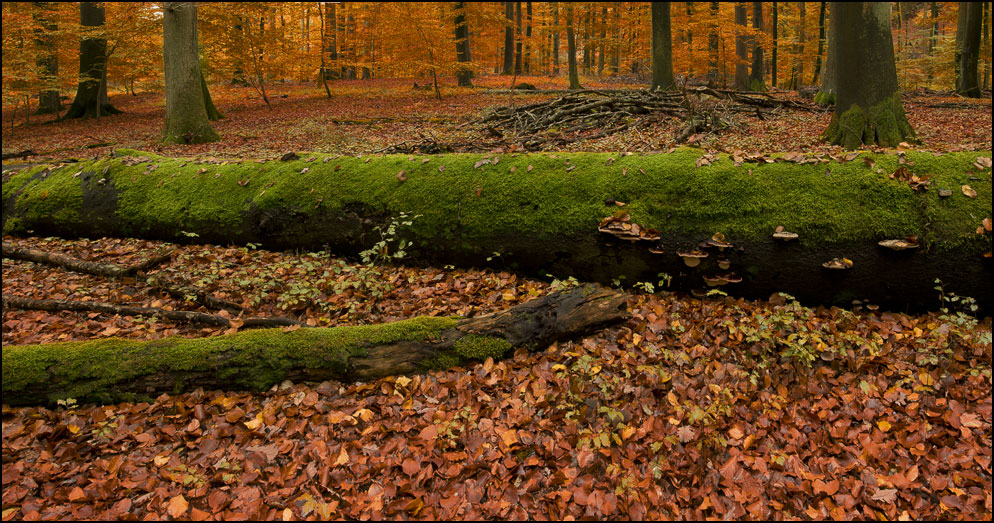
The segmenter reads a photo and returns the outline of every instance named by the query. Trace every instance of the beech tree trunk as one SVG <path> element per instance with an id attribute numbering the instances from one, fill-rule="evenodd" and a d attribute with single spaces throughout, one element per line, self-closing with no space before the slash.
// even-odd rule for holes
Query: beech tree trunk
<path id="1" fill-rule="evenodd" d="M 815 64 L 814 67 L 812 85 L 818 85 L 820 76 L 823 68 L 822 65 L 826 39 L 826 18 L 827 2 L 820 2 L 819 15 L 819 37 Z"/>
<path id="2" fill-rule="evenodd" d="M 167 143 L 194 144 L 216 141 L 219 137 L 211 126 L 207 106 L 210 97 L 204 97 L 207 90 L 200 66 L 198 47 L 196 5 L 191 2 L 168 2 L 163 7 L 163 48 L 165 80 L 166 115 L 162 142 Z"/>
<path id="3" fill-rule="evenodd" d="M 115 108 L 107 101 L 106 86 L 106 53 L 107 43 L 104 37 L 91 37 L 82 39 L 80 46 L 80 56 L 79 79 L 76 96 L 64 118 L 83 118 L 98 117 L 109 114 L 116 114 L 122 112 Z M 80 24 L 85 27 L 102 27 L 105 23 L 105 10 L 102 4 L 94 2 L 80 2 Z"/>
<path id="4" fill-rule="evenodd" d="M 779 33 L 778 24 L 778 2 L 773 2 L 772 11 L 772 39 L 771 62 L 771 87 L 775 90 L 778 86 L 778 37 Z"/>
<path id="5" fill-rule="evenodd" d="M 514 72 L 514 2 L 504 2 L 505 6 L 505 30 L 504 53 L 503 75 L 512 75 Z"/>
<path id="6" fill-rule="evenodd" d="M 369 380 L 391 375 L 408 374 L 510 356 L 512 347 L 544 351 L 551 343 L 588 333 L 628 318 L 626 295 L 592 285 L 546 295 L 495 314 L 466 319 L 423 317 L 388 324 L 330 328 L 266 329 L 200 339 L 171 338 L 152 341 L 127 340 L 116 338 L 79 342 L 3 347 L 3 402 L 15 406 L 51 403 L 71 397 L 79 401 L 110 402 L 152 398 L 163 393 L 178 393 L 201 387 L 211 389 L 264 390 L 283 381 Z"/>
<path id="7" fill-rule="evenodd" d="M 551 52 L 552 54 L 552 58 L 553 76 L 558 76 L 560 62 L 559 58 L 560 48 L 560 33 L 561 29 L 559 25 L 559 11 L 557 2 L 551 2 L 551 7 L 553 15 L 553 23 L 552 46 Z"/>
<path id="8" fill-rule="evenodd" d="M 734 19 L 736 32 L 735 39 L 735 49 L 736 53 L 735 74 L 734 88 L 738 90 L 748 90 L 749 86 L 749 78 L 747 48 L 747 37 L 745 33 L 745 29 L 747 25 L 747 16 L 745 2 L 736 2 L 734 10 Z"/>
<path id="9" fill-rule="evenodd" d="M 670 11 L 671 7 L 670 2 L 651 2 L 652 41 L 652 62 L 653 74 L 651 90 L 668 90 L 674 88 L 674 80 L 672 54 Z"/>
<path id="10" fill-rule="evenodd" d="M 457 2 L 455 6 L 455 32 L 457 59 L 459 63 L 459 68 L 456 75 L 459 86 L 468 87 L 472 87 L 472 80 L 473 74 L 470 68 L 471 59 L 468 28 L 465 19 L 464 2 Z"/>
<path id="11" fill-rule="evenodd" d="M 38 93 L 39 105 L 35 114 L 44 114 L 59 113 L 62 109 L 59 97 L 58 80 L 58 60 L 54 34 L 58 26 L 54 20 L 53 3 L 49 2 L 34 2 L 36 13 L 35 17 L 41 27 L 36 30 L 35 41 L 41 51 L 37 59 L 36 64 L 47 87 Z"/>
<path id="12" fill-rule="evenodd" d="M 582 89 L 578 77 L 576 54 L 576 41 L 573 27 L 574 15 L 572 3 L 567 3 L 566 9 L 567 17 L 566 23 L 568 59 L 569 89 L 574 90 Z"/>
<path id="13" fill-rule="evenodd" d="M 709 46 L 707 84 L 710 87 L 715 87 L 718 83 L 718 79 L 720 75 L 718 70 L 719 52 L 719 37 L 717 20 L 719 11 L 719 2 L 711 2 L 710 7 L 710 15 L 708 36 L 709 38 Z"/>
<path id="14" fill-rule="evenodd" d="M 904 141 L 915 141 L 915 135 L 904 112 L 898 88 L 896 68 L 890 24 L 891 5 L 884 2 L 832 2 L 830 47 L 834 44 L 838 50 L 833 65 L 837 90 L 835 110 L 831 123 L 823 136 L 825 140 L 848 149 L 855 149 L 874 144 L 893 147 Z"/>
<path id="15" fill-rule="evenodd" d="M 981 2 L 960 2 L 957 27 L 955 64 L 956 76 L 956 91 L 961 95 L 978 98 L 981 94 L 978 78 L 978 73 L 981 33 L 983 23 L 983 6 Z"/>
<path id="16" fill-rule="evenodd" d="M 766 91 L 764 79 L 763 60 L 763 50 L 760 44 L 758 36 L 753 36 L 752 54 L 753 60 L 751 68 L 749 89 L 752 91 Z M 753 27 L 756 31 L 757 35 L 762 31 L 763 25 L 763 19 L 762 2 L 753 2 Z"/>

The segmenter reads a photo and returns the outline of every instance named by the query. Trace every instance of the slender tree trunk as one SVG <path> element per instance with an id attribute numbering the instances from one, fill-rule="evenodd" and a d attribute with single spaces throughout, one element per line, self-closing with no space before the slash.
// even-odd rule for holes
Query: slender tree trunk
<path id="1" fill-rule="evenodd" d="M 752 51 L 753 60 L 750 74 L 749 89 L 753 91 L 765 91 L 763 64 L 764 60 L 763 50 L 758 36 L 761 32 L 763 28 L 763 21 L 762 2 L 753 2 L 753 28 L 756 32 L 756 36 L 752 37 L 753 42 Z"/>
<path id="2" fill-rule="evenodd" d="M 320 63 L 319 76 L 327 96 L 330 100 L 332 96 L 328 84 L 328 71 L 330 70 L 326 65 L 326 55 L 327 51 L 325 17 L 325 9 L 319 5 L 318 14 L 319 12 L 320 30 Z"/>
<path id="3" fill-rule="evenodd" d="M 707 83 L 709 87 L 714 87 L 717 85 L 719 76 L 718 66 L 719 58 L 719 28 L 718 24 L 719 2 L 710 2 L 710 14 L 708 35 L 709 41 L 709 45 Z"/>
<path id="4" fill-rule="evenodd" d="M 522 46 L 523 42 L 522 35 L 522 19 L 521 2 L 515 2 L 515 16 L 516 22 L 515 35 L 516 37 L 515 50 L 514 74 L 518 75 L 522 74 Z"/>
<path id="5" fill-rule="evenodd" d="M 573 26 L 574 19 L 573 4 L 567 2 L 566 9 L 567 18 L 566 23 L 568 58 L 569 89 L 574 90 L 582 89 L 578 77 L 576 54 L 576 41 Z"/>
<path id="6" fill-rule="evenodd" d="M 981 2 L 959 2 L 959 12 L 957 28 L 956 51 L 956 92 L 962 95 L 972 97 L 980 97 L 981 93 L 978 80 L 978 70 L 983 11 Z"/>
<path id="7" fill-rule="evenodd" d="M 819 38 L 816 59 L 814 67 L 812 85 L 818 85 L 820 76 L 822 69 L 822 59 L 824 52 L 826 37 L 826 18 L 827 2 L 820 2 L 819 13 Z"/>
<path id="8" fill-rule="evenodd" d="M 693 2 L 685 2 L 685 6 L 688 23 L 685 35 L 685 39 L 688 52 L 688 64 L 687 79 L 690 80 L 694 75 L 694 55 L 693 34 L 690 23 L 694 18 L 694 13 Z"/>
<path id="9" fill-rule="evenodd" d="M 468 28 L 465 17 L 465 7 L 464 2 L 457 2 L 455 6 L 455 33 L 457 57 L 459 64 L 459 68 L 457 74 L 458 85 L 465 87 L 472 87 L 472 71 L 470 68 L 471 59 Z"/>
<path id="10" fill-rule="evenodd" d="M 551 2 L 551 6 L 553 18 L 552 49 L 551 48 L 552 58 L 553 76 L 558 76 L 559 72 L 560 37 L 559 14 L 558 2 Z"/>
<path id="11" fill-rule="evenodd" d="M 836 97 L 836 75 L 835 62 L 837 61 L 838 49 L 831 30 L 831 20 L 834 15 L 829 8 L 827 15 L 828 18 L 827 47 L 825 60 L 822 65 L 820 90 L 815 98 L 815 102 L 821 105 L 830 105 L 835 103 Z M 831 3 L 826 3 L 827 7 L 831 8 Z"/>
<path id="12" fill-rule="evenodd" d="M 79 80 L 76 97 L 64 118 L 83 118 L 96 117 L 102 114 L 115 114 L 121 112 L 107 102 L 105 75 L 107 58 L 106 53 L 107 45 L 105 37 L 99 36 L 84 38 L 80 45 L 80 59 Z M 103 27 L 105 22 L 105 10 L 101 3 L 90 2 L 80 2 L 80 24 L 85 27 Z"/>
<path id="13" fill-rule="evenodd" d="M 165 78 L 166 116 L 162 142 L 187 144 L 211 142 L 219 139 L 209 122 L 204 95 L 206 87 L 200 66 L 198 47 L 196 4 L 192 2 L 170 2 L 163 5 L 163 51 Z"/>
<path id="14" fill-rule="evenodd" d="M 599 49 L 597 64 L 597 75 L 602 77 L 605 64 L 606 35 L 607 21 L 607 7 L 603 6 L 601 12 L 601 21 Z"/>
<path id="15" fill-rule="evenodd" d="M 989 88 L 989 79 L 991 74 L 990 37 L 990 2 L 983 2 L 983 14 L 982 18 L 983 30 L 983 37 L 980 50 L 987 49 L 987 55 L 985 55 L 983 78 L 983 89 L 986 90 Z"/>
<path id="16" fill-rule="evenodd" d="M 503 75 L 512 75 L 514 72 L 514 2 L 504 2 L 505 6 L 505 30 L 504 53 Z"/>
<path id="17" fill-rule="evenodd" d="M 651 90 L 668 90 L 674 87 L 674 81 L 672 55 L 670 12 L 671 7 L 670 2 L 651 2 L 652 44 L 652 65 L 653 73 Z"/>
<path id="18" fill-rule="evenodd" d="M 800 88 L 803 82 L 804 64 L 804 50 L 806 39 L 805 27 L 806 15 L 806 6 L 805 2 L 798 2 L 799 17 L 797 43 L 795 45 L 795 54 L 794 69 L 791 81 L 791 88 L 796 90 Z"/>
<path id="19" fill-rule="evenodd" d="M 612 43 L 612 60 L 611 65 L 612 75 L 616 76 L 620 73 L 621 37 L 621 2 L 615 2 L 613 7 L 614 21 L 614 40 Z"/>
<path id="20" fill-rule="evenodd" d="M 771 87 L 775 90 L 778 86 L 778 80 L 777 76 L 778 70 L 778 36 L 779 32 L 778 23 L 778 2 L 773 2 L 772 9 L 772 41 L 771 64 Z"/>
<path id="21" fill-rule="evenodd" d="M 34 2 L 35 10 L 35 18 L 40 26 L 35 32 L 35 41 L 40 50 L 36 64 L 46 87 L 38 94 L 39 104 L 35 114 L 44 114 L 59 113 L 62 109 L 59 97 L 58 82 L 58 60 L 55 36 L 58 26 L 54 19 L 53 3 L 47 2 Z"/>
<path id="22" fill-rule="evenodd" d="M 327 81 L 339 78 L 339 70 L 334 66 L 338 59 L 337 42 L 337 23 L 336 2 L 323 2 L 323 7 L 319 10 L 321 14 L 322 32 L 322 42 L 321 75 L 324 82 L 326 93 L 329 98 L 331 97 L 330 89 L 327 88 Z"/>
<path id="23" fill-rule="evenodd" d="M 735 77 L 734 88 L 740 90 L 749 90 L 748 51 L 748 39 L 746 35 L 747 19 L 746 7 L 744 2 L 736 2 L 734 10 L 734 18 L 736 34 L 735 39 L 736 60 L 735 67 Z"/>
<path id="24" fill-rule="evenodd" d="M 838 47 L 833 65 L 837 90 L 835 111 L 831 122 L 823 137 L 828 141 L 848 149 L 855 149 L 874 144 L 893 147 L 906 140 L 915 140 L 915 135 L 905 115 L 899 92 L 891 28 L 891 4 L 883 2 L 832 2 L 829 43 Z"/>
<path id="25" fill-rule="evenodd" d="M 533 17 L 532 8 L 533 10 L 532 2 L 526 2 L 526 15 L 525 38 L 524 67 L 524 74 L 531 74 L 531 41 Z"/>
<path id="26" fill-rule="evenodd" d="M 592 18 L 591 9 L 589 6 L 585 9 L 584 16 L 584 28 L 582 45 L 583 55 L 583 68 L 584 74 L 588 75 L 591 74 L 592 66 L 591 54 L 593 46 L 591 42 L 592 32 Z"/>

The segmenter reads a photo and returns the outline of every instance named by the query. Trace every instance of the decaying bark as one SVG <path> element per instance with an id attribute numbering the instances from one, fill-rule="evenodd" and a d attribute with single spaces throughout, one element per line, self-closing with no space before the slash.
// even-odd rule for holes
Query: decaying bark
<path id="1" fill-rule="evenodd" d="M 171 310 L 155 307 L 139 307 L 100 302 L 44 299 L 34 299 L 11 296 L 4 296 L 3 301 L 3 308 L 7 308 L 28 310 L 94 312 L 98 312 L 111 315 L 134 316 L 159 316 L 176 322 L 189 322 L 224 327 L 232 327 L 236 326 L 245 328 L 260 327 L 273 327 L 303 325 L 299 322 L 287 317 L 249 318 L 230 319 L 222 316 L 193 311 L 181 311 Z"/>
<path id="2" fill-rule="evenodd" d="M 394 323 L 368 326 L 303 329 L 265 329 L 203 339 L 172 338 L 152 341 L 111 339 L 40 345 L 3 347 L 3 403 L 10 405 L 38 404 L 71 397 L 79 401 L 117 401 L 191 390 L 198 387 L 213 389 L 263 390 L 283 381 L 363 380 L 440 368 L 509 355 L 512 346 L 541 351 L 556 341 L 591 332 L 627 318 L 626 295 L 593 284 L 551 294 L 495 314 L 462 320 L 424 317 Z"/>

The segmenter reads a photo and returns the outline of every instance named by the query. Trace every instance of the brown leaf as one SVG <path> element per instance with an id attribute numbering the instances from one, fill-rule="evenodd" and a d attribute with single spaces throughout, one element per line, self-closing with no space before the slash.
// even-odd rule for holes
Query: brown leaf
<path id="1" fill-rule="evenodd" d="M 872 499 L 876 501 L 881 501 L 885 503 L 893 503 L 896 498 L 897 489 L 882 489 L 873 494 Z"/>
<path id="2" fill-rule="evenodd" d="M 430 425 L 423 428 L 419 435 L 419 438 L 426 441 L 433 441 L 437 437 L 438 433 L 438 427 L 435 425 Z"/>
<path id="3" fill-rule="evenodd" d="M 977 196 L 977 192 L 969 185 L 963 185 L 961 189 L 963 194 L 971 199 L 975 199 Z"/>

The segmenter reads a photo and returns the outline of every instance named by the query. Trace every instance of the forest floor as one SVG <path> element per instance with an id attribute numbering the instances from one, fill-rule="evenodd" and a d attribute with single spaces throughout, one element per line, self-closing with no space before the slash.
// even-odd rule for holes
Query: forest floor
<path id="1" fill-rule="evenodd" d="M 220 142 L 194 146 L 180 145 L 164 147 L 158 144 L 164 119 L 164 99 L 161 93 L 118 94 L 111 97 L 111 104 L 125 112 L 98 121 L 55 121 L 55 116 L 32 116 L 30 125 L 25 125 L 25 112 L 5 108 L 2 117 L 3 153 L 31 150 L 41 155 L 31 158 L 37 161 L 101 155 L 113 148 L 148 150 L 168 155 L 258 158 L 275 158 L 289 151 L 323 152 L 339 154 L 368 154 L 408 140 L 424 137 L 444 137 L 447 141 L 472 143 L 480 138 L 471 129 L 460 126 L 480 116 L 487 107 L 525 104 L 562 95 L 539 91 L 493 92 L 511 85 L 507 77 L 484 77 L 476 80 L 477 88 L 442 87 L 442 100 L 436 100 L 433 90 L 413 90 L 411 79 L 331 81 L 331 99 L 312 84 L 277 84 L 269 87 L 270 108 L 264 104 L 260 95 L 250 87 L 213 86 L 212 97 L 226 118 L 212 124 L 221 136 Z M 934 151 L 991 149 L 992 140 L 991 97 L 976 100 L 914 92 L 905 94 L 904 105 L 911 124 L 922 143 L 915 148 Z M 727 131 L 705 137 L 695 145 L 712 151 L 787 152 L 827 149 L 818 139 L 831 119 L 831 111 L 809 112 L 784 110 L 762 118 L 749 114 L 728 114 L 725 118 L 731 125 Z M 684 123 L 676 118 L 664 118 L 649 125 L 593 140 L 577 141 L 560 150 L 595 151 L 651 151 L 668 149 Z M 518 83 L 528 82 L 540 89 L 563 89 L 560 78 L 555 82 L 545 77 L 518 77 Z M 644 88 L 644 85 L 589 80 L 583 83 L 587 88 Z M 799 100 L 794 92 L 781 92 L 776 95 Z"/>
<path id="2" fill-rule="evenodd" d="M 910 315 L 863 309 L 807 308 L 783 296 L 752 302 L 721 296 L 703 299 L 628 289 L 631 319 L 624 324 L 532 354 L 520 350 L 504 361 L 364 383 L 285 384 L 265 393 L 203 391 L 158 397 L 153 403 L 3 409 L 3 519 L 384 519 L 665 519 L 988 519 L 992 516 L 991 318 L 975 319 L 935 294 L 942 312 Z M 508 103 L 509 95 L 446 88 L 441 103 L 430 92 L 410 90 L 410 80 L 380 80 L 370 93 L 365 82 L 334 82 L 331 101 L 311 86 L 276 86 L 271 111 L 246 88 L 215 88 L 215 100 L 228 118 L 216 124 L 223 141 L 199 147 L 157 147 L 163 112 L 161 95 L 113 96 L 111 102 L 127 112 L 95 122 L 71 122 L 9 127 L 11 114 L 4 112 L 3 151 L 43 151 L 41 159 L 102 154 L 114 146 L 176 154 L 270 158 L 290 151 L 373 152 L 419 132 L 447 133 L 488 106 Z M 497 312 L 571 283 L 528 280 L 494 267 L 477 269 L 361 265 L 326 253 L 280 253 L 246 247 L 174 245 L 175 254 L 158 272 L 245 306 L 254 315 L 290 315 L 317 327 L 377 323 L 422 315 L 471 315 Z M 225 331 L 143 317 L 3 310 L 3 346 L 120 337 L 140 339 L 217 336 Z M 7 258 L 3 261 L 3 296 L 81 300 L 206 311 L 153 291 L 139 279 L 113 281 Z M 991 148 L 991 101 L 908 95 L 904 106 L 926 150 Z M 785 151 L 822 148 L 817 139 L 831 113 L 797 112 L 772 120 L 742 118 L 734 129 L 697 144 L 714 150 Z M 134 239 L 72 240 L 4 237 L 3 241 L 102 262 L 129 264 L 145 259 L 164 244 Z M 577 150 L 665 150 L 677 125 L 663 125 L 574 145 Z M 556 96 L 514 93 L 514 103 Z M 518 78 L 543 88 L 557 87 L 540 78 Z"/>

